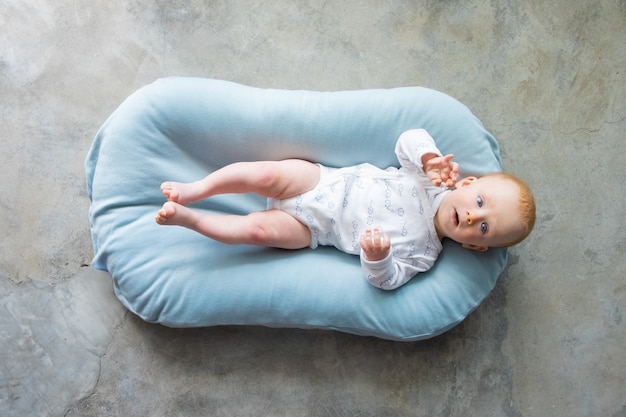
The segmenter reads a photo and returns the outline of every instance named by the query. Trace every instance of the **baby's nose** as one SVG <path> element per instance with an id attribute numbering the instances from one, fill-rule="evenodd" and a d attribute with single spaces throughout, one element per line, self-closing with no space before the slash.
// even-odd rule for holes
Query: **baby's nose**
<path id="1" fill-rule="evenodd" d="M 472 225 L 475 221 L 475 217 L 474 213 L 468 210 L 466 212 L 466 218 L 468 225 Z"/>

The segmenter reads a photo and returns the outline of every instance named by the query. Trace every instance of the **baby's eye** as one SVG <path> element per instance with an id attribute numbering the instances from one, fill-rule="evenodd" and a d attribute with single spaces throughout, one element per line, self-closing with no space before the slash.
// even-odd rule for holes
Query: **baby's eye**
<path id="1" fill-rule="evenodd" d="M 482 234 L 483 234 L 487 233 L 488 229 L 488 227 L 487 223 L 481 223 L 480 228 Z"/>
<path id="2" fill-rule="evenodd" d="M 483 205 L 483 199 L 480 197 L 477 198 L 477 203 L 478 207 L 482 207 Z"/>

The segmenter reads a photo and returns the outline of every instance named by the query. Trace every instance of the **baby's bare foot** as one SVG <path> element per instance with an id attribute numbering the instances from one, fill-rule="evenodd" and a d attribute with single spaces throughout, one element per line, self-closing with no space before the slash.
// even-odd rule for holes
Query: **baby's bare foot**
<path id="1" fill-rule="evenodd" d="M 165 225 L 173 225 L 178 224 L 175 222 L 176 214 L 176 203 L 166 202 L 158 212 L 155 219 L 158 224 Z"/>
<path id="2" fill-rule="evenodd" d="M 180 193 L 179 189 L 184 188 L 184 184 L 175 182 L 163 182 L 160 188 L 162 192 L 168 200 L 168 201 L 179 202 L 180 197 Z"/>
<path id="3" fill-rule="evenodd" d="M 162 207 L 158 212 L 155 218 L 156 222 L 161 225 L 176 225 L 191 228 L 197 222 L 199 214 L 195 211 L 187 207 L 175 202 L 168 202 L 164 203 Z"/>
<path id="4" fill-rule="evenodd" d="M 166 197 L 170 201 L 185 205 L 195 202 L 205 197 L 200 182 L 182 183 L 169 181 L 161 184 L 161 191 Z"/>

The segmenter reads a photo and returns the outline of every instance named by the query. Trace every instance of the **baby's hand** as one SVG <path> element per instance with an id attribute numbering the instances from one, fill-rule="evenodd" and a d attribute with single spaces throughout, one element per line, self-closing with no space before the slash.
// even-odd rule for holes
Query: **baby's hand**
<path id="1" fill-rule="evenodd" d="M 424 171 L 427 175 L 430 181 L 436 186 L 440 186 L 444 183 L 446 187 L 453 187 L 458 180 L 459 164 L 452 161 L 453 155 L 449 154 L 442 157 L 434 156 L 424 161 Z"/>
<path id="2" fill-rule="evenodd" d="M 391 244 L 388 235 L 383 233 L 379 227 L 375 229 L 367 229 L 364 235 L 361 235 L 360 240 L 360 245 L 365 255 L 366 260 L 371 261 L 378 261 L 387 257 L 389 253 Z"/>

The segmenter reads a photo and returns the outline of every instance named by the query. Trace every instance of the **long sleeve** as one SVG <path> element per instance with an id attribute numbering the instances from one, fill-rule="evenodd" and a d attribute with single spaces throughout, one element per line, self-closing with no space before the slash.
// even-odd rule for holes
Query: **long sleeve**
<path id="1" fill-rule="evenodd" d="M 402 166 L 411 172 L 418 172 L 423 173 L 423 168 L 421 160 L 422 156 L 429 153 L 433 153 L 439 156 L 442 156 L 433 139 L 425 129 L 414 129 L 406 131 L 400 135 L 396 144 L 395 152 L 399 161 Z"/>
<path id="2" fill-rule="evenodd" d="M 389 254 L 385 259 L 378 261 L 367 261 L 362 250 L 360 257 L 363 272 L 369 283 L 381 289 L 390 290 L 397 288 L 409 281 L 417 273 L 427 271 L 432 265 L 439 250 L 432 250 L 441 246 L 437 236 L 424 224 L 421 232 L 411 238 L 408 234 L 402 237 L 392 236 L 392 246 Z M 402 133 L 398 139 L 395 150 L 398 159 L 404 170 L 421 184 L 422 189 L 412 191 L 413 196 L 422 195 L 426 198 L 425 190 L 432 185 L 423 171 L 421 159 L 426 154 L 432 153 L 441 156 L 440 152 L 431 136 L 424 129 L 414 129 Z M 416 213 L 415 216 L 424 216 L 424 213 Z M 400 216 L 396 221 L 405 221 Z M 423 199 L 424 203 L 428 202 L 428 198 Z M 395 251 L 394 244 L 403 246 L 398 246 Z"/>
<path id="3" fill-rule="evenodd" d="M 407 282 L 418 273 L 426 271 L 432 266 L 424 262 L 414 261 L 410 263 L 405 260 L 394 258 L 390 250 L 390 254 L 384 259 L 379 261 L 367 261 L 362 251 L 360 257 L 362 270 L 369 283 L 376 287 L 386 290 L 392 290 L 401 286 Z"/>

